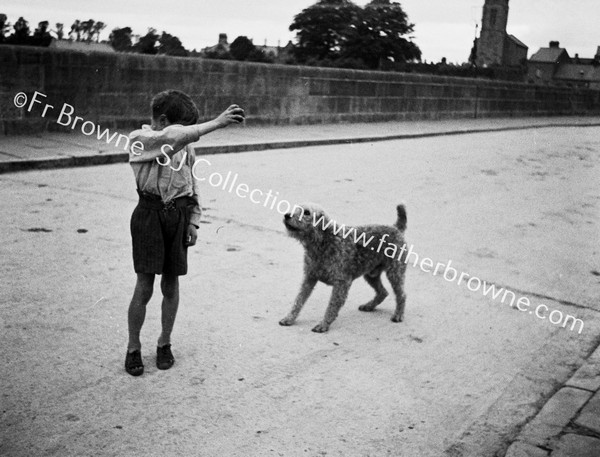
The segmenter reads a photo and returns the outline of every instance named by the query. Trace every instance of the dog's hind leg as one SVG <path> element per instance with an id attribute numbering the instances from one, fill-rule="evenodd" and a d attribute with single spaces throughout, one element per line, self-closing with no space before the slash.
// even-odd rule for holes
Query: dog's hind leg
<path id="1" fill-rule="evenodd" d="M 374 298 L 366 304 L 362 305 L 358 308 L 361 311 L 369 312 L 374 310 L 388 295 L 388 293 L 381 281 L 380 273 L 375 276 L 371 276 L 367 274 L 363 276 L 370 286 L 375 290 L 376 294 Z"/>
<path id="2" fill-rule="evenodd" d="M 327 332 L 332 322 L 337 318 L 339 311 L 346 301 L 347 297 L 352 281 L 348 280 L 349 281 L 341 281 L 334 283 L 332 293 L 323 321 L 313 328 L 312 331 L 318 333 L 322 333 Z"/>
<path id="3" fill-rule="evenodd" d="M 292 325 L 295 321 L 301 310 L 308 299 L 314 288 L 317 282 L 316 278 L 309 277 L 305 277 L 301 286 L 300 291 L 296 298 L 292 308 L 288 315 L 278 323 L 283 326 L 288 326 Z"/>
<path id="4" fill-rule="evenodd" d="M 396 297 L 396 309 L 391 319 L 392 322 L 402 322 L 406 299 L 406 295 L 404 292 L 404 281 L 405 265 L 396 264 L 385 273 L 392 287 Z"/>

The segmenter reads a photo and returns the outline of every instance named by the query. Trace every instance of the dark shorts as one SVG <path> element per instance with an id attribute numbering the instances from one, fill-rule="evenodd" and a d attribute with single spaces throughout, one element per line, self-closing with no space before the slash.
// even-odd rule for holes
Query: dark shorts
<path id="1" fill-rule="evenodd" d="M 132 214 L 130 226 L 132 239 L 134 268 L 136 273 L 183 275 L 187 274 L 187 246 L 185 246 L 185 234 L 189 219 L 188 212 L 193 202 L 190 198 L 184 197 L 175 200 L 167 207 L 157 198 L 146 198 L 141 195 L 138 204 Z"/>

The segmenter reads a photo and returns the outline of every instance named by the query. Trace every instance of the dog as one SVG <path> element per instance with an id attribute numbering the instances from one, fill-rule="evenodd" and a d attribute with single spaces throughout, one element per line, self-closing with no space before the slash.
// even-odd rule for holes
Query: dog
<path id="1" fill-rule="evenodd" d="M 318 281 L 334 287 L 323 320 L 311 330 L 318 333 L 327 332 L 346 300 L 352 282 L 361 275 L 375 291 L 375 298 L 358 308 L 366 312 L 373 311 L 389 294 L 381 282 L 381 275 L 384 271 L 396 296 L 396 308 L 391 318 L 392 322 L 402 322 L 406 298 L 404 291 L 404 279 L 406 268 L 406 246 L 404 238 L 407 222 L 406 208 L 403 204 L 397 205 L 397 220 L 395 226 L 377 225 L 369 225 L 353 227 L 340 226 L 328 216 L 320 206 L 313 204 L 295 205 L 291 212 L 284 215 L 283 222 L 289 236 L 299 241 L 305 249 L 304 264 L 304 278 L 298 295 L 289 314 L 278 323 L 283 326 L 289 326 L 293 324 Z"/>

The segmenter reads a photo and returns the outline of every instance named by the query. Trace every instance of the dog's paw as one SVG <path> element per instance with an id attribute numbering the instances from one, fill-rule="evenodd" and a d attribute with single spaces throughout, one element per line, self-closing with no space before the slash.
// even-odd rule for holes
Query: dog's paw
<path id="1" fill-rule="evenodd" d="M 279 321 L 279 325 L 284 326 L 292 326 L 295 320 L 291 318 L 287 317 L 285 317 L 285 318 Z"/>
<path id="2" fill-rule="evenodd" d="M 399 316 L 394 314 L 391 318 L 390 320 L 395 323 L 398 323 L 403 321 L 403 320 L 402 316 Z"/>
<path id="3" fill-rule="evenodd" d="M 368 304 L 363 305 L 359 306 L 358 310 L 365 312 L 370 312 L 374 311 L 375 307 L 372 306 Z"/>
<path id="4" fill-rule="evenodd" d="M 318 333 L 324 333 L 328 331 L 329 327 L 329 325 L 328 324 L 320 323 L 319 324 L 315 326 L 312 330 L 313 332 Z"/>

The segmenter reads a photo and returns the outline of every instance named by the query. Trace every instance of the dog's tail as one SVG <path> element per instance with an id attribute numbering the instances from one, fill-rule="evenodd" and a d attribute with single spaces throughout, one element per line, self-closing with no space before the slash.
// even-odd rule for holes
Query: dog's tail
<path id="1" fill-rule="evenodd" d="M 407 216 L 406 209 L 404 204 L 399 204 L 397 207 L 397 220 L 395 226 L 401 231 L 405 231 L 407 226 Z"/>

